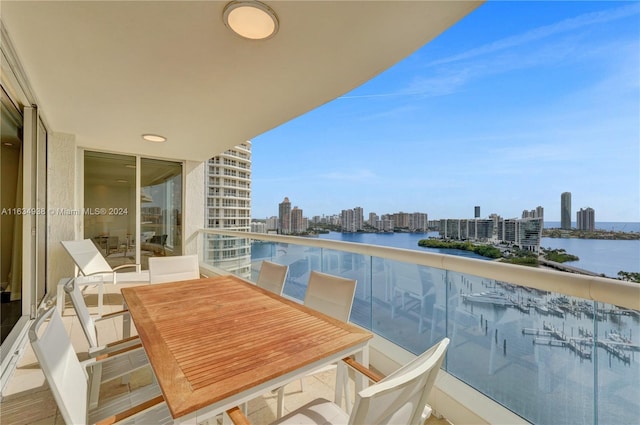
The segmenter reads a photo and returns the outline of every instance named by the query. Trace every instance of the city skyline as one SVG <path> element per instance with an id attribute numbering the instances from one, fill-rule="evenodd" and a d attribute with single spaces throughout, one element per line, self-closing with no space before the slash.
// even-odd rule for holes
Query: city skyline
<path id="1" fill-rule="evenodd" d="M 572 192 L 572 220 L 580 207 L 590 207 L 598 211 L 598 221 L 640 222 L 640 149 L 640 91 L 637 76 L 640 71 L 640 5 L 629 2 L 488 2 L 403 62 L 338 99 L 253 139 L 252 218 L 264 218 L 275 214 L 274 207 L 286 195 L 310 217 L 334 212 L 357 205 L 380 214 L 384 211 L 426 212 L 431 217 L 473 217 L 473 206 L 482 205 L 483 217 L 494 212 L 506 217 L 519 217 L 522 209 L 541 204 L 545 209 L 545 221 L 560 221 L 560 193 Z"/>

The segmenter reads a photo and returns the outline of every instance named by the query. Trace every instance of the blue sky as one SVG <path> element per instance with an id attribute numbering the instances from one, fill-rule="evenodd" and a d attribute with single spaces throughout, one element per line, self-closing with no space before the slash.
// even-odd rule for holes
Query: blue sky
<path id="1" fill-rule="evenodd" d="M 640 221 L 640 2 L 497 2 L 489 1 L 423 48 L 374 79 L 331 102 L 252 140 L 252 218 L 263 218 L 278 214 L 278 204 L 286 196 L 308 216 L 336 214 L 359 205 L 365 213 L 426 212 L 430 219 L 473 217 L 474 205 L 480 205 L 482 218 L 494 212 L 506 218 L 519 217 L 523 210 L 544 206 L 546 221 L 560 221 L 560 193 L 572 192 L 572 219 L 580 207 L 594 207 L 597 221 Z"/>

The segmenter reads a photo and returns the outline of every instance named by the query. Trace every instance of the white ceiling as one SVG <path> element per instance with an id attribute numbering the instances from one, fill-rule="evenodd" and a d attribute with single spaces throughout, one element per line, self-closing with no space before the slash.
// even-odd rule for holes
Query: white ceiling
<path id="1" fill-rule="evenodd" d="M 481 1 L 265 1 L 279 16 L 280 30 L 272 39 L 258 41 L 245 40 L 229 31 L 221 21 L 225 1 L 24 1 L 2 0 L 1 17 L 49 125 L 55 131 L 75 134 L 78 145 L 95 149 L 177 159 L 204 160 L 323 104 L 358 86 L 410 54 L 480 5 Z M 168 137 L 167 143 L 157 144 L 141 140 L 142 133 L 155 133 Z"/>

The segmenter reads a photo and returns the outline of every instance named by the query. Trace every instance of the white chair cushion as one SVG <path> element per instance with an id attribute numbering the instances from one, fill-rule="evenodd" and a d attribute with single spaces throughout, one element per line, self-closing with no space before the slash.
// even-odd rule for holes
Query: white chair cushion
<path id="1" fill-rule="evenodd" d="M 305 425 L 309 424 L 322 425 L 329 425 L 348 424 L 349 419 L 349 415 L 334 403 L 324 399 L 316 399 L 276 421 L 271 425 Z"/>

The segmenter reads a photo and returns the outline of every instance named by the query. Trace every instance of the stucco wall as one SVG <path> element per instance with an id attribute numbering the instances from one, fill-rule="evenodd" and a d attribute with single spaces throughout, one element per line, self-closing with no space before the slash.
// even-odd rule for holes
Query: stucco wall
<path id="1" fill-rule="evenodd" d="M 184 168 L 184 173 L 186 177 L 184 215 L 185 219 L 184 228 L 184 254 L 198 254 L 198 249 L 199 239 L 197 231 L 204 227 L 205 199 L 204 193 L 205 175 L 204 176 L 206 162 L 187 161 Z"/>
<path id="2" fill-rule="evenodd" d="M 74 264 L 59 242 L 63 240 L 72 240 L 76 239 L 77 216 L 65 214 L 59 210 L 77 208 L 75 197 L 75 191 L 77 179 L 76 160 L 77 153 L 75 136 L 62 133 L 52 133 L 48 141 L 48 160 L 47 171 L 48 187 L 47 202 L 49 211 L 48 220 L 48 240 L 47 275 L 48 289 L 49 293 L 55 293 L 57 283 L 60 278 L 74 276 Z"/>

